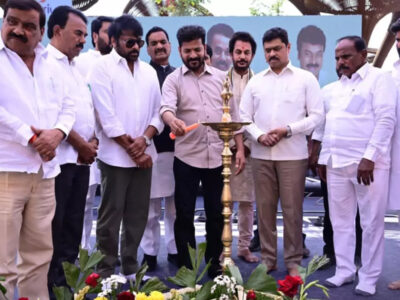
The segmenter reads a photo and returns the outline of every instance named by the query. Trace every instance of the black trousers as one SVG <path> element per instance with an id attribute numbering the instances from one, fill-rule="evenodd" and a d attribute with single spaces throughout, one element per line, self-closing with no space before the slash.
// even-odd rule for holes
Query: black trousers
<path id="1" fill-rule="evenodd" d="M 175 157 L 173 167 L 175 179 L 175 195 L 176 217 L 174 228 L 175 238 L 178 254 L 179 265 L 188 267 L 192 269 L 188 249 L 188 243 L 192 248 L 196 247 L 194 220 L 195 204 L 200 181 L 202 184 L 204 199 L 204 205 L 206 216 L 206 235 L 207 247 L 205 255 L 206 262 L 211 260 L 214 265 L 219 264 L 219 257 L 223 249 L 221 238 L 222 236 L 223 222 L 221 197 L 223 184 L 222 171 L 222 166 L 217 168 L 211 169 L 195 168 L 183 162 Z"/>
<path id="2" fill-rule="evenodd" d="M 52 234 L 54 251 L 48 275 L 48 285 L 51 292 L 53 285 L 59 286 L 66 285 L 62 264 L 65 260 L 73 264 L 78 256 L 82 236 L 84 212 L 89 181 L 89 166 L 84 166 L 73 164 L 65 164 L 61 166 L 61 173 L 55 179 L 56 210 L 54 218 L 52 222 Z"/>

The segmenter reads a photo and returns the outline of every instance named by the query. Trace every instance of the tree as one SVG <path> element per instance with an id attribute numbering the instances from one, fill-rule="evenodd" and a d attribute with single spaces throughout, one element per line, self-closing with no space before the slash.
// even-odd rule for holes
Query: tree
<path id="1" fill-rule="evenodd" d="M 252 3 L 253 6 L 249 8 L 250 10 L 250 14 L 253 16 L 278 16 L 283 14 L 284 13 L 283 9 L 283 5 L 286 0 L 274 0 L 271 4 L 267 4 L 265 0 L 253 0 Z"/>

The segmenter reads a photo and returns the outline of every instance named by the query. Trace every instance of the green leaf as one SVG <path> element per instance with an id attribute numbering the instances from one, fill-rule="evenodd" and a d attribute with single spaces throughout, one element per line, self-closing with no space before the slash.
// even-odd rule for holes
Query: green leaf
<path id="1" fill-rule="evenodd" d="M 178 271 L 174 277 L 168 277 L 168 281 L 169 281 L 179 286 L 186 287 L 190 287 L 195 288 L 196 279 L 196 275 L 194 271 L 189 269 L 184 266 L 183 265 Z"/>
<path id="2" fill-rule="evenodd" d="M 301 266 L 298 266 L 298 270 L 301 278 L 303 282 L 306 282 L 307 276 L 307 269 Z"/>
<path id="3" fill-rule="evenodd" d="M 199 276 L 197 277 L 196 282 L 197 283 L 202 279 L 210 267 L 211 265 L 211 258 L 209 262 L 208 262 L 203 270 Z"/>
<path id="4" fill-rule="evenodd" d="M 93 273 L 93 269 L 90 269 L 86 271 L 82 274 L 82 277 L 81 275 L 78 282 L 77 282 L 75 291 L 79 291 L 80 290 L 86 285 L 85 281 L 88 276 Z"/>
<path id="5" fill-rule="evenodd" d="M 105 256 L 99 251 L 95 251 L 90 255 L 88 260 L 86 264 L 84 269 L 81 271 L 84 272 L 89 269 L 92 268 L 98 264 Z"/>
<path id="6" fill-rule="evenodd" d="M 196 274 L 198 270 L 198 267 L 196 263 L 196 249 L 192 248 L 189 244 L 188 242 L 188 246 L 189 256 L 191 261 L 192 267 L 195 272 Z"/>
<path id="7" fill-rule="evenodd" d="M 80 273 L 80 271 L 78 267 L 68 262 L 63 262 L 62 264 L 64 271 L 65 276 L 67 284 L 74 290 L 76 291 L 76 285 L 77 285 Z"/>
<path id="8" fill-rule="evenodd" d="M 242 285 L 243 285 L 243 281 L 239 268 L 235 265 L 228 265 L 227 271 L 229 271 L 231 277 L 235 278 L 237 284 Z"/>
<path id="9" fill-rule="evenodd" d="M 148 294 L 153 291 L 158 291 L 162 292 L 167 290 L 168 288 L 159 278 L 155 277 L 153 277 L 146 282 L 140 290 L 140 291 L 145 293 Z"/>
<path id="10" fill-rule="evenodd" d="M 275 294 L 277 293 L 277 287 L 275 279 L 271 276 L 267 274 L 267 267 L 263 264 L 259 264 L 256 268 L 252 273 L 249 278 L 247 282 L 244 285 L 244 289 L 247 290 L 253 289 L 253 290 L 272 293 Z"/>
<path id="11" fill-rule="evenodd" d="M 207 247 L 207 243 L 205 242 L 201 243 L 200 243 L 197 248 L 196 267 L 196 273 L 197 273 L 204 258 Z"/>
<path id="12" fill-rule="evenodd" d="M 54 286 L 52 289 L 55 296 L 57 300 L 72 300 L 73 298 L 73 296 L 69 289 L 67 287 L 63 286 L 58 287 Z"/>
<path id="13" fill-rule="evenodd" d="M 147 263 L 146 263 L 142 265 L 136 273 L 135 279 L 134 290 L 135 292 L 139 291 L 140 285 L 145 274 L 148 268 L 148 267 Z"/>
<path id="14" fill-rule="evenodd" d="M 209 281 L 203 285 L 196 295 L 196 300 L 207 300 L 211 298 L 211 288 L 214 282 L 213 281 Z"/>
<path id="15" fill-rule="evenodd" d="M 0 286 L 0 290 L 3 295 L 5 295 L 7 291 L 7 290 L 1 283 Z"/>
<path id="16" fill-rule="evenodd" d="M 79 250 L 79 261 L 80 269 L 83 270 L 84 270 L 89 258 L 88 250 L 81 248 Z"/>
<path id="17" fill-rule="evenodd" d="M 307 267 L 306 276 L 307 277 L 314 273 L 317 270 L 326 264 L 329 263 L 329 258 L 326 257 L 326 255 L 322 256 L 314 256 L 312 260 L 309 263 Z"/>

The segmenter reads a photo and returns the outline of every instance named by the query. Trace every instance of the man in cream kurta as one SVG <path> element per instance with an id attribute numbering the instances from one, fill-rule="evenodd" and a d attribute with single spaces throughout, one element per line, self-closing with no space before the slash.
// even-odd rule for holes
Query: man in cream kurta
<path id="1" fill-rule="evenodd" d="M 232 175 L 230 179 L 230 183 L 232 195 L 232 200 L 238 202 L 238 226 L 239 230 L 238 249 L 238 257 L 249 263 L 258 262 L 259 258 L 251 253 L 249 249 L 252 233 L 254 214 L 254 208 L 255 194 L 253 176 L 250 161 L 251 142 L 247 138 L 245 134 L 244 141 L 246 160 L 245 168 L 240 174 L 236 174 L 236 168 L 235 164 L 231 164 L 231 169 Z M 233 65 L 228 72 L 227 75 L 230 81 L 233 94 L 231 101 L 235 101 L 237 106 L 239 106 L 243 92 L 248 82 L 254 75 L 253 71 L 249 68 L 256 51 L 256 44 L 252 36 L 246 32 L 236 32 L 229 42 L 229 51 L 232 58 Z M 233 149 L 233 153 L 235 153 L 234 143 L 231 141 L 230 145 Z"/>

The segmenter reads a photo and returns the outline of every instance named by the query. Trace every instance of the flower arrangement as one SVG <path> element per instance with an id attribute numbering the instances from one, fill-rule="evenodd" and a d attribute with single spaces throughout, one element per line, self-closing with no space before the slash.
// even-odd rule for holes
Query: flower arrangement
<path id="1" fill-rule="evenodd" d="M 130 289 L 122 290 L 128 281 L 123 275 L 112 275 L 108 278 L 102 279 L 98 274 L 93 272 L 93 268 L 104 256 L 97 250 L 90 257 L 86 250 L 80 249 L 80 255 L 79 266 L 63 263 L 64 270 L 67 282 L 71 289 L 64 287 L 53 287 L 57 300 L 84 300 L 87 294 L 96 294 L 95 300 L 215 300 L 307 300 L 308 290 L 312 287 L 318 287 L 329 297 L 327 288 L 315 281 L 307 282 L 309 276 L 329 261 L 326 257 L 314 257 L 306 268 L 299 267 L 300 276 L 287 276 L 282 280 L 275 281 L 273 277 L 267 274 L 266 266 L 262 264 L 256 267 L 245 283 L 237 266 L 231 265 L 226 267 L 223 274 L 202 285 L 198 285 L 210 266 L 210 261 L 202 271 L 200 267 L 206 250 L 206 243 L 201 243 L 196 250 L 189 246 L 189 253 L 193 269 L 183 267 L 178 270 L 175 276 L 169 277 L 168 281 L 182 287 L 181 289 L 171 289 L 169 293 L 163 294 L 167 287 L 158 278 L 154 277 L 142 284 L 142 280 L 147 270 L 147 265 L 143 265 L 136 274 L 136 282 L 129 281 Z"/>

